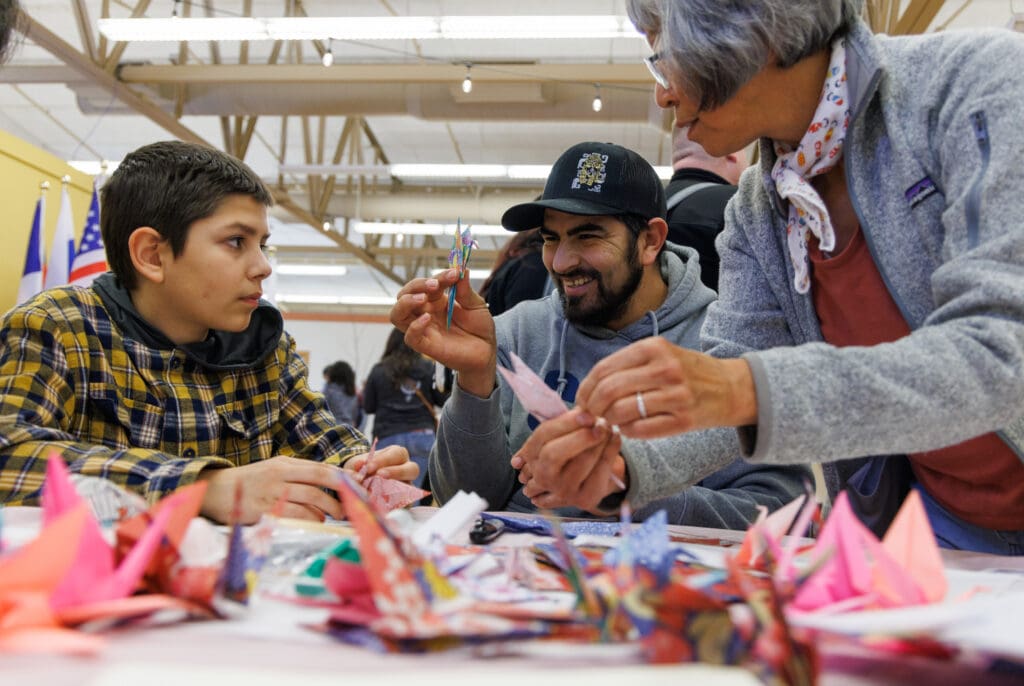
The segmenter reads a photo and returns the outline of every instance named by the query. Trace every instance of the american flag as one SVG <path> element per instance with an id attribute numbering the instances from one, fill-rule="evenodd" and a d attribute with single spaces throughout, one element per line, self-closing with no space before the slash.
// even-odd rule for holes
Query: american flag
<path id="1" fill-rule="evenodd" d="M 70 281 L 71 285 L 88 286 L 99 275 L 107 271 L 108 267 L 100 230 L 99 215 L 100 210 L 97 189 L 94 185 L 90 207 L 83 235 L 71 266 Z"/>
<path id="2" fill-rule="evenodd" d="M 25 264 L 19 287 L 17 298 L 17 304 L 24 303 L 42 290 L 44 261 L 43 254 L 42 225 L 45 214 L 45 207 L 44 198 L 40 197 L 36 206 L 26 255 Z"/>

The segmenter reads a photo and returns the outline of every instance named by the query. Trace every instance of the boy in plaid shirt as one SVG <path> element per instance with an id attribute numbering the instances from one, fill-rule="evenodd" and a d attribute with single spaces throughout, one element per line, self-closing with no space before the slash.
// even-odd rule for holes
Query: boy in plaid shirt
<path id="1" fill-rule="evenodd" d="M 195 480 L 208 482 L 201 513 L 217 522 L 229 519 L 238 485 L 243 495 L 242 520 L 251 523 L 285 497 L 284 516 L 318 519 L 343 516 L 341 504 L 325 490 L 336 487 L 340 468 L 358 470 L 366 459 L 367 441 L 354 427 L 336 424 L 321 394 L 308 388 L 307 369 L 277 310 L 261 299 L 261 283 L 272 271 L 264 252 L 268 236 L 269 191 L 250 168 L 227 154 L 200 145 L 170 141 L 145 146 L 128 155 L 102 189 L 101 231 L 111 270 L 88 287 L 53 287 L 7 313 L 0 322 L 0 503 L 37 504 L 49 455 L 60 454 L 73 472 L 106 478 L 153 501 Z M 419 472 L 403 448 L 379 450 L 369 471 L 410 482 Z"/>

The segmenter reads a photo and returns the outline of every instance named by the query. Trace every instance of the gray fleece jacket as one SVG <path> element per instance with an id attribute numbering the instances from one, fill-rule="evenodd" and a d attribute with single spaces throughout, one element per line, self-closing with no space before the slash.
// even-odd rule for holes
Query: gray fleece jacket
<path id="1" fill-rule="evenodd" d="M 572 407 L 579 383 L 597 361 L 635 341 L 658 334 L 683 347 L 697 348 L 707 306 L 716 295 L 700 282 L 697 253 L 691 248 L 668 244 L 661 258 L 662 274 L 668 285 L 668 295 L 660 308 L 620 331 L 597 327 L 577 327 L 566 320 L 558 293 L 540 300 L 523 302 L 495 319 L 500 364 L 510 367 L 508 353 L 514 352 Z M 521 492 L 516 473 L 509 464 L 510 457 L 523 444 L 537 424 L 516 399 L 501 377 L 491 397 L 483 399 L 462 391 L 456 384 L 441 414 L 436 442 L 429 463 L 430 482 L 436 496 L 444 503 L 460 489 L 477 493 L 486 499 L 493 510 L 534 511 L 534 506 Z M 733 458 L 688 470 L 693 480 L 679 484 L 672 496 L 639 512 L 638 518 L 664 506 L 672 523 L 729 528 L 745 528 L 756 514 L 758 504 L 774 509 L 801 493 L 809 472 L 803 467 L 753 466 L 739 459 L 734 430 L 709 432 L 706 440 L 715 441 Z M 691 436 L 649 442 L 625 440 L 621 451 L 627 461 L 665 461 L 683 458 Z M 565 516 L 590 516 L 580 510 L 568 508 L 558 511 Z"/>
<path id="2" fill-rule="evenodd" d="M 761 463 L 825 462 L 873 455 L 909 453 L 940 448 L 995 430 L 1024 459 L 1024 130 L 1019 116 L 1024 103 L 1024 36 L 1004 31 L 948 32 L 914 37 L 875 37 L 861 24 L 848 36 L 847 65 L 853 114 L 842 153 L 851 199 L 872 255 L 888 289 L 913 332 L 901 340 L 870 347 L 834 347 L 823 342 L 811 296 L 796 294 L 785 239 L 786 209 L 768 176 L 775 159 L 770 142 L 762 141 L 760 169 L 748 169 L 727 212 L 726 229 L 716 242 L 721 258 L 720 297 L 710 308 L 703 332 L 703 347 L 716 357 L 745 357 L 753 371 L 759 411 L 758 425 L 738 430 L 746 458 Z M 633 489 L 649 498 L 686 483 L 686 460 L 675 463 L 633 464 Z M 827 478 L 837 472 L 826 464 Z"/>

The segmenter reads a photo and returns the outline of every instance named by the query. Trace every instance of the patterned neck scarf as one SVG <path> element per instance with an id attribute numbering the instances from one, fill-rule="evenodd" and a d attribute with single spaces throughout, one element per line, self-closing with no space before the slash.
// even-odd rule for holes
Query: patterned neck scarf
<path id="1" fill-rule="evenodd" d="M 810 126 L 795 149 L 784 143 L 773 141 L 777 159 L 771 172 L 778 194 L 790 202 L 787 229 L 787 242 L 795 273 L 794 286 L 797 292 L 802 294 L 808 292 L 810 284 L 807 250 L 808 233 L 813 234 L 818 239 L 822 251 L 831 251 L 835 245 L 835 234 L 824 203 L 817 191 L 808 183 L 808 179 L 827 172 L 839 163 L 850 117 L 845 55 L 845 39 L 839 39 L 833 46 L 830 62 L 821 98 Z"/>

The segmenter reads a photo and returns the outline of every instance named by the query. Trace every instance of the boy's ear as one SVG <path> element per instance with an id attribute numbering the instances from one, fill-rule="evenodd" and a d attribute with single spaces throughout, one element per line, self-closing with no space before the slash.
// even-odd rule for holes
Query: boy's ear
<path id="1" fill-rule="evenodd" d="M 149 227 L 139 227 L 133 231 L 129 237 L 128 244 L 129 253 L 133 266 L 140 277 L 155 283 L 162 283 L 165 277 L 164 269 L 166 256 L 165 249 L 170 247 L 155 228 Z"/>

